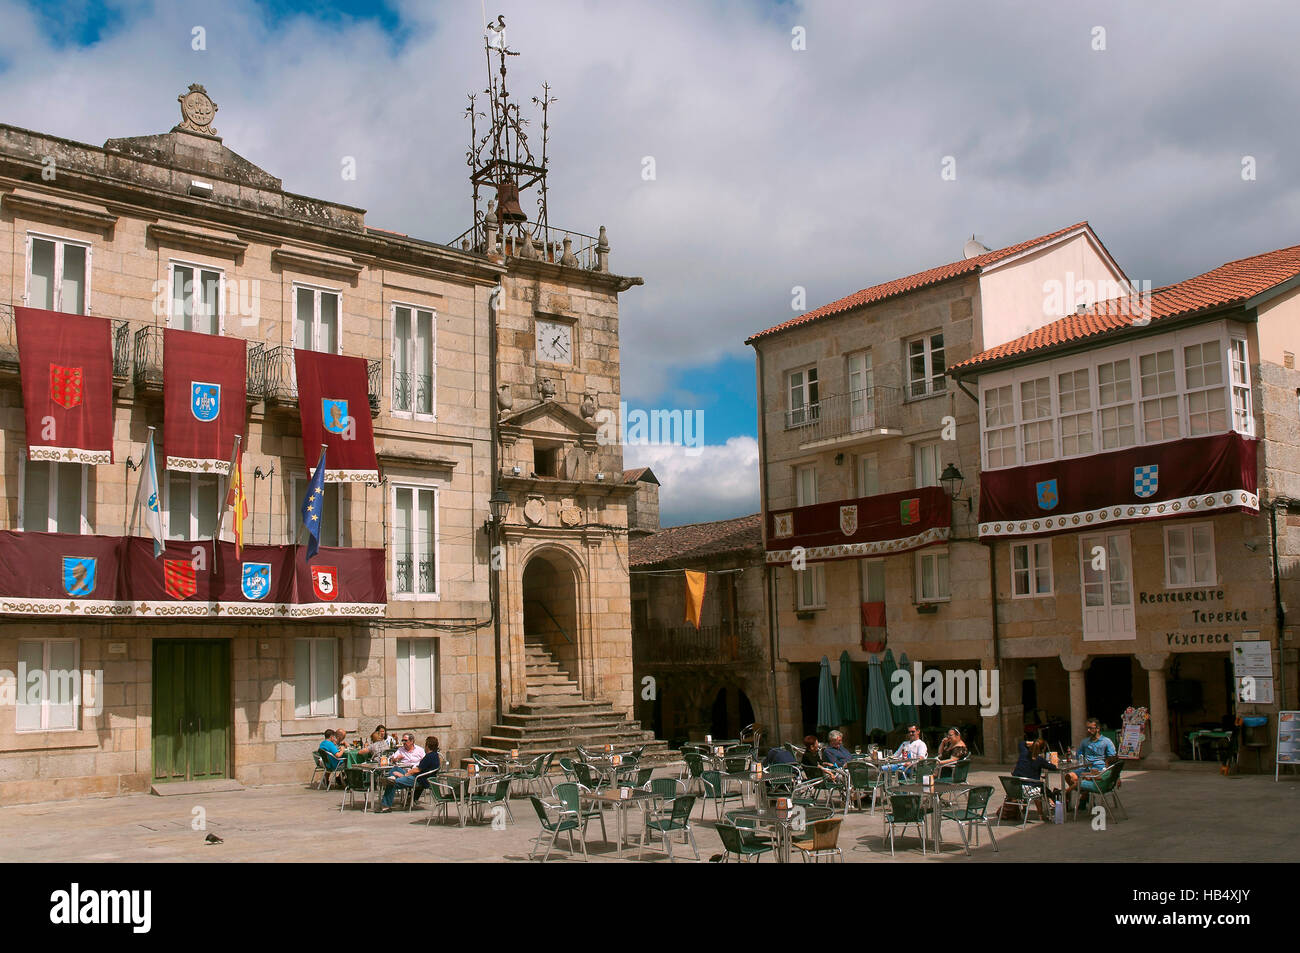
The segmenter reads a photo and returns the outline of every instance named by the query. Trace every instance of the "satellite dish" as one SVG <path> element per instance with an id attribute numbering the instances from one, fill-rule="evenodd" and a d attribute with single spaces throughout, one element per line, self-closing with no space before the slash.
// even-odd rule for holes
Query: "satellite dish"
<path id="1" fill-rule="evenodd" d="M 963 249 L 963 255 L 965 259 L 972 259 L 988 252 L 991 250 L 975 239 L 973 234 L 971 239 L 966 242 Z"/>

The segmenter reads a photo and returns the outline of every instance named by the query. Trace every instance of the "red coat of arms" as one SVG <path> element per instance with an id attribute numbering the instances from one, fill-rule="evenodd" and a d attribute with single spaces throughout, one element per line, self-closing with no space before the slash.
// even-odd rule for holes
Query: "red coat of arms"
<path id="1" fill-rule="evenodd" d="M 174 598 L 184 599 L 194 595 L 197 591 L 196 572 L 194 567 L 190 561 L 182 559 L 178 560 L 164 559 L 164 581 L 166 592 Z"/>
<path id="2" fill-rule="evenodd" d="M 338 571 L 336 566 L 315 566 L 310 568 L 313 589 L 318 599 L 326 601 L 334 601 L 338 593 Z"/>
<path id="3" fill-rule="evenodd" d="M 82 367 L 69 367 L 50 364 L 50 395 L 53 402 L 67 410 L 82 404 L 84 388 L 84 376 Z"/>
<path id="4" fill-rule="evenodd" d="M 851 537 L 857 532 L 858 526 L 858 509 L 857 504 L 853 505 L 841 506 L 839 510 L 840 522 L 840 528 L 844 535 Z"/>

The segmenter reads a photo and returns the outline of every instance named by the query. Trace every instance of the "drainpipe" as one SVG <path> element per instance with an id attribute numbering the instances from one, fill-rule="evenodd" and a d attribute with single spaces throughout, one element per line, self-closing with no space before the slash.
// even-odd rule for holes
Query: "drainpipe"
<path id="1" fill-rule="evenodd" d="M 504 276 L 488 296 L 489 328 L 488 350 L 490 386 L 489 397 L 490 429 L 490 498 L 499 490 L 500 469 L 498 458 L 499 426 L 497 404 L 497 321 L 500 302 L 504 295 Z M 502 724 L 504 709 L 504 688 L 502 678 L 502 643 L 499 572 L 503 571 L 492 568 L 492 546 L 501 545 L 501 529 L 493 519 L 489 556 L 489 586 L 494 635 L 495 696 L 495 724 Z"/>
<path id="2" fill-rule="evenodd" d="M 1280 568 L 1278 564 L 1278 556 L 1276 523 L 1279 507 L 1285 512 L 1293 501 L 1283 496 L 1272 500 L 1269 526 L 1270 530 L 1271 560 L 1276 632 L 1278 652 L 1278 692 L 1276 696 L 1276 702 L 1280 711 L 1285 708 L 1285 674 L 1284 649 L 1285 613 L 1282 605 L 1280 583 Z"/>
<path id="3" fill-rule="evenodd" d="M 757 369 L 758 408 L 760 463 L 760 494 L 762 525 L 761 539 L 763 544 L 764 580 L 769 641 L 769 677 L 771 697 L 772 726 L 770 734 L 778 745 L 782 742 L 777 685 L 776 662 L 778 649 L 775 583 L 771 566 L 766 562 L 767 518 L 769 507 L 766 473 L 766 421 L 763 353 L 759 347 L 755 346 Z"/>

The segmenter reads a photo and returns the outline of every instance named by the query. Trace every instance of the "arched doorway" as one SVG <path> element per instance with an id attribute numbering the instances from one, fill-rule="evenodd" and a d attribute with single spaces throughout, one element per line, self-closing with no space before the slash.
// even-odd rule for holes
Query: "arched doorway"
<path id="1" fill-rule="evenodd" d="M 526 563 L 522 577 L 523 621 L 524 642 L 542 646 L 548 650 L 563 669 L 573 678 L 579 679 L 579 588 L 577 571 L 564 555 L 553 551 L 543 551 L 532 556 Z"/>
<path id="2" fill-rule="evenodd" d="M 741 729 L 755 722 L 754 708 L 743 690 L 734 686 L 724 686 L 718 690 L 712 704 L 710 714 L 713 737 L 731 739 L 738 738 Z"/>

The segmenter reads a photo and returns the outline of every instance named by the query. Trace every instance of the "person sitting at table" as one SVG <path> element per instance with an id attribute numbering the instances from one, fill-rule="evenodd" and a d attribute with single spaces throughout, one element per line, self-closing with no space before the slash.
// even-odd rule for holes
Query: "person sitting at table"
<path id="1" fill-rule="evenodd" d="M 1048 791 L 1046 785 L 1042 783 L 1042 771 L 1053 766 L 1046 756 L 1048 745 L 1045 739 L 1040 738 L 1028 744 L 1024 740 L 1018 741 L 1018 759 L 1010 774 L 1014 777 L 1039 782 L 1042 801 L 1039 805 L 1040 815 L 1046 819 L 1048 809 L 1054 809 L 1054 799 Z"/>
<path id="2" fill-rule="evenodd" d="M 379 730 L 375 730 L 369 737 L 368 753 L 370 758 L 375 761 L 379 760 L 380 756 L 387 752 L 389 747 L 387 738 L 386 740 Z"/>
<path id="3" fill-rule="evenodd" d="M 335 729 L 335 743 L 340 751 L 345 751 L 348 744 L 347 739 L 347 733 L 346 729 Z"/>
<path id="4" fill-rule="evenodd" d="M 318 748 L 327 769 L 331 773 L 339 771 L 342 767 L 343 763 L 340 750 L 336 742 L 336 733 L 334 729 L 329 729 L 324 732 L 324 737 Z"/>
<path id="5" fill-rule="evenodd" d="M 828 745 L 820 750 L 822 762 L 836 768 L 842 768 L 854 756 L 843 745 L 843 734 L 837 730 L 832 730 L 828 736 Z"/>
<path id="6" fill-rule="evenodd" d="M 1067 786 L 1066 795 L 1077 788 L 1081 778 L 1093 778 L 1106 768 L 1106 758 L 1116 756 L 1115 746 L 1110 739 L 1102 736 L 1098 719 L 1091 717 L 1085 721 L 1087 736 L 1078 746 L 1076 756 L 1083 770 L 1076 772 L 1068 772 L 1065 776 Z"/>
<path id="7" fill-rule="evenodd" d="M 806 767 L 816 767 L 820 766 L 822 759 L 820 753 L 820 743 L 815 735 L 809 735 L 804 738 L 805 750 L 799 762 L 800 765 Z"/>
<path id="8" fill-rule="evenodd" d="M 385 780 L 385 790 L 381 800 L 381 813 L 391 813 L 393 801 L 399 787 L 414 787 L 413 802 L 418 804 L 421 793 L 428 787 L 427 781 L 417 781 L 418 776 L 438 769 L 441 764 L 438 739 L 432 735 L 425 739 L 425 752 L 417 765 L 400 767 L 391 773 Z M 410 738 L 404 739 L 403 748 Z M 416 746 L 415 751 L 423 750 Z"/>
<path id="9" fill-rule="evenodd" d="M 768 751 L 763 763 L 765 767 L 775 764 L 796 764 L 796 759 L 788 750 L 783 747 L 772 747 Z"/>
<path id="10" fill-rule="evenodd" d="M 921 737 L 919 726 L 914 724 L 906 727 L 907 738 L 893 754 L 894 758 L 916 761 L 926 758 L 928 753 L 927 745 Z M 883 765 L 884 770 L 899 771 L 906 771 L 911 766 L 906 764 Z"/>
<path id="11" fill-rule="evenodd" d="M 950 728 L 942 740 L 936 753 L 940 766 L 951 765 L 955 763 L 968 755 L 968 749 L 962 738 L 959 730 L 955 728 Z"/>
<path id="12" fill-rule="evenodd" d="M 426 754 L 425 750 L 414 743 L 414 737 L 408 733 L 403 735 L 401 745 L 394 753 L 391 760 L 393 765 L 400 767 L 416 767 Z"/>

